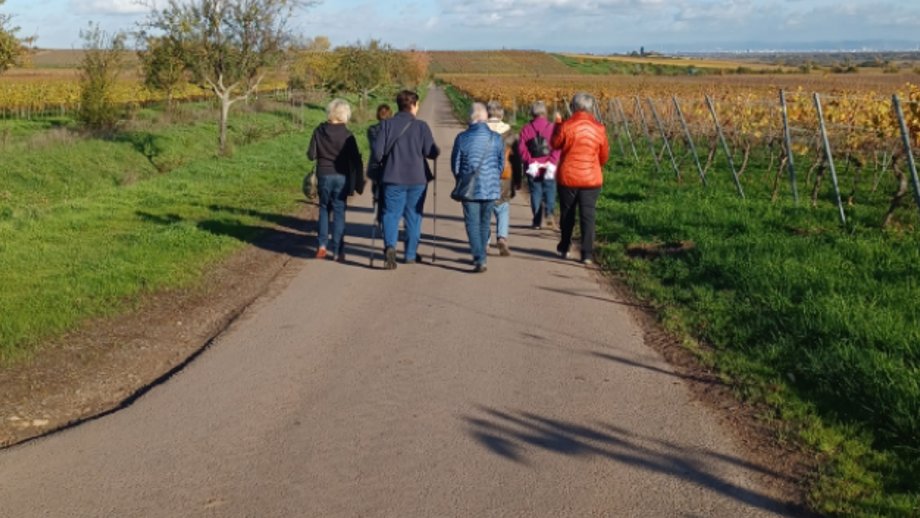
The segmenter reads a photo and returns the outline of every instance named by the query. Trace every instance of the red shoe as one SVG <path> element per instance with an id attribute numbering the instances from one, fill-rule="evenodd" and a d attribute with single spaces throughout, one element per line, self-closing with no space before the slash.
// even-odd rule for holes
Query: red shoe
<path id="1" fill-rule="evenodd" d="M 325 247 L 320 247 L 317 251 L 315 257 L 318 259 L 322 259 L 326 257 L 327 253 L 327 251 Z"/>

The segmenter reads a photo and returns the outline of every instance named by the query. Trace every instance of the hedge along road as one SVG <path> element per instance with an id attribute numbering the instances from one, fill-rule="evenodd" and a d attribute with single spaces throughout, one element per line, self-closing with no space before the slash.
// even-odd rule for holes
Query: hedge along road
<path id="1" fill-rule="evenodd" d="M 197 360 L 123 410 L 51 436 L 0 452 L 0 516 L 770 516 L 787 514 L 785 504 L 759 485 L 767 470 L 745 460 L 743 452 L 658 355 L 643 344 L 643 333 L 625 306 L 579 264 L 555 259 L 555 233 L 528 229 L 529 210 L 522 195 L 512 202 L 512 258 L 492 257 L 486 274 L 471 274 L 459 205 L 450 200 L 449 153 L 458 127 L 442 90 L 432 89 L 421 111 L 441 145 L 437 263 L 400 266 L 393 272 L 367 268 L 370 245 L 370 195 L 355 200 L 349 214 L 348 265 L 307 259 L 273 296 L 257 302 Z M 430 260 L 432 221 L 427 219 L 422 251 Z"/>

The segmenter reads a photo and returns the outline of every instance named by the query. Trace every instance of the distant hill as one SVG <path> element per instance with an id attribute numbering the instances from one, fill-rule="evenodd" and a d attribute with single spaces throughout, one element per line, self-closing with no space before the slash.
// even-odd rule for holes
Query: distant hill
<path id="1" fill-rule="evenodd" d="M 456 73 L 511 74 L 565 74 L 572 73 L 571 69 L 552 55 L 541 51 L 499 50 L 495 51 L 430 51 L 431 59 L 430 69 L 432 73 Z"/>
<path id="2" fill-rule="evenodd" d="M 78 67 L 82 60 L 85 53 L 83 49 L 35 49 L 31 55 L 32 67 L 42 69 L 73 69 Z M 131 64 L 136 62 L 137 56 L 134 51 L 125 51 L 125 60 L 126 64 Z"/>

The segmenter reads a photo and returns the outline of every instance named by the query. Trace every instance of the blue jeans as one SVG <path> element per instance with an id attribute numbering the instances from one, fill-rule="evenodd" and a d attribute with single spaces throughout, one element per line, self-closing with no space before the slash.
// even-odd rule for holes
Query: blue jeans
<path id="1" fill-rule="evenodd" d="M 497 238 L 502 239 L 507 239 L 509 234 L 510 224 L 510 202 L 498 202 L 494 204 L 493 209 L 496 216 L 497 224 Z"/>
<path id="2" fill-rule="evenodd" d="M 533 226 L 541 226 L 544 215 L 552 215 L 555 208 L 556 192 L 557 188 L 555 180 L 546 180 L 542 178 L 534 178 L 528 175 L 528 183 L 531 199 L 531 205 L 533 213 Z"/>
<path id="3" fill-rule="evenodd" d="M 487 248 L 490 239 L 491 225 L 491 215 L 494 203 L 493 201 L 464 201 L 462 203 L 466 230 L 470 244 L 471 252 L 475 264 L 480 265 L 485 265 L 487 261 Z"/>
<path id="4" fill-rule="evenodd" d="M 413 185 L 384 184 L 383 222 L 384 230 L 384 243 L 387 248 L 395 248 L 398 240 L 399 228 L 399 222 L 401 218 L 405 219 L 406 240 L 405 251 L 405 262 L 411 262 L 415 261 L 421 236 L 421 223 L 427 184 Z"/>
<path id="5" fill-rule="evenodd" d="M 345 227 L 345 218 L 347 199 L 347 193 L 345 189 L 346 181 L 345 175 L 337 174 L 317 175 L 317 188 L 319 196 L 318 235 L 318 247 L 330 249 L 334 255 L 338 255 L 342 252 Z M 333 213 L 333 226 L 331 243 L 329 239 L 329 225 L 330 213 Z"/>

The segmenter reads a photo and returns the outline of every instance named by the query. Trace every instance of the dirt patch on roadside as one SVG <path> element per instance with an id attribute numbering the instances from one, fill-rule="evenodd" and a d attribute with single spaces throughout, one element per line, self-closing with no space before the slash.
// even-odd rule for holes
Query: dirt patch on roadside
<path id="1" fill-rule="evenodd" d="M 316 208 L 306 204 L 292 220 L 300 228 L 269 229 L 250 246 L 213 267 L 195 288 L 166 291 L 149 296 L 135 310 L 116 317 L 91 321 L 71 333 L 43 344 L 30 360 L 0 369 L 0 448 L 11 446 L 105 414 L 129 404 L 151 387 L 167 379 L 199 354 L 251 304 L 269 291 L 282 274 L 298 270 L 304 263 L 297 258 L 305 256 L 307 235 Z"/>
<path id="2" fill-rule="evenodd" d="M 818 464 L 817 459 L 791 441 L 783 443 L 778 439 L 786 432 L 781 420 L 766 420 L 762 416 L 772 414 L 766 406 L 741 401 L 730 385 L 725 383 L 715 371 L 705 366 L 691 350 L 684 346 L 680 338 L 663 329 L 654 310 L 635 296 L 632 290 L 613 274 L 598 269 L 598 281 L 620 299 L 629 302 L 628 306 L 633 317 L 643 330 L 645 343 L 664 357 L 697 400 L 713 410 L 723 429 L 728 430 L 743 447 L 752 469 L 749 470 L 773 498 L 787 502 L 788 508 L 797 516 L 810 517 L 817 515 L 807 510 L 806 492 Z"/>

